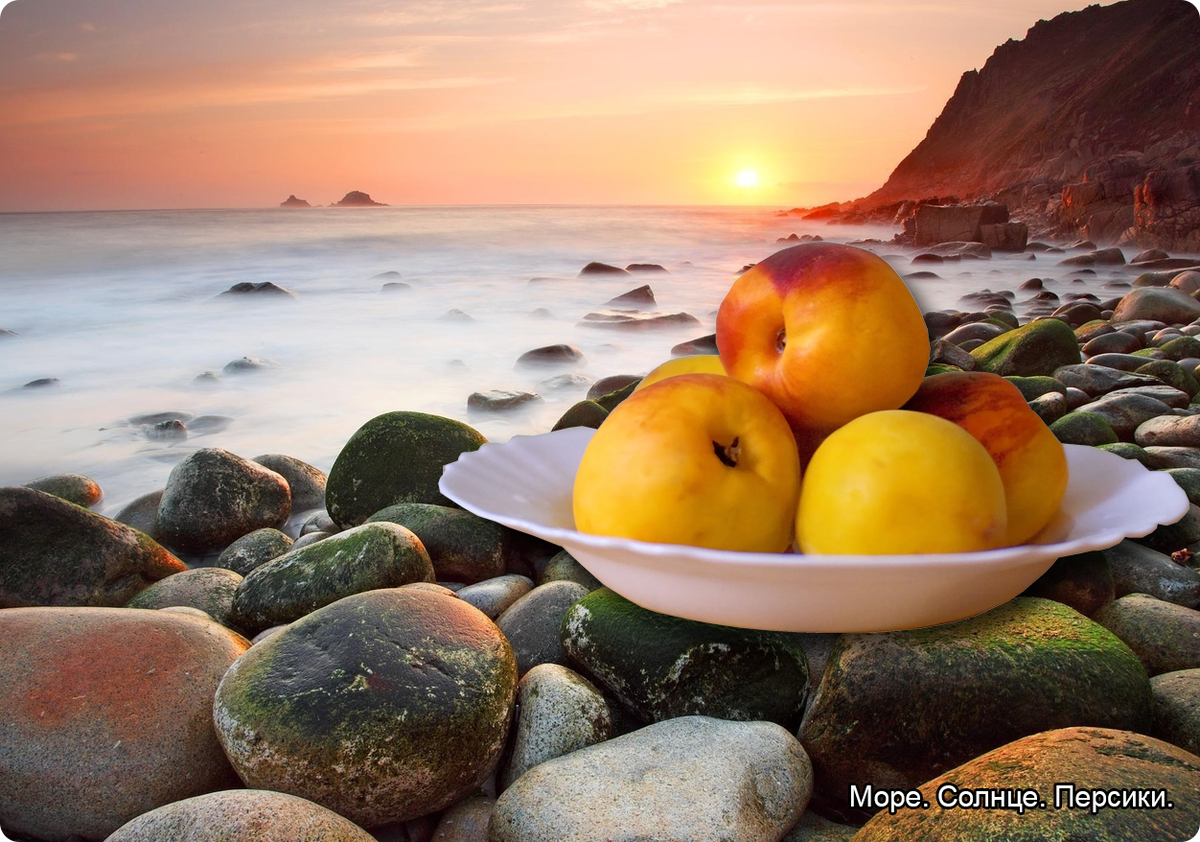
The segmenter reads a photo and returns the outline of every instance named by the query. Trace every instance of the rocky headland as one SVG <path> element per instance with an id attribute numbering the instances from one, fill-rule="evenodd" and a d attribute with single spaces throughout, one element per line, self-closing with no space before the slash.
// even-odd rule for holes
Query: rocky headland
<path id="1" fill-rule="evenodd" d="M 1000 204 L 1036 238 L 1088 239 L 1094 242 L 1200 253 L 1200 13 L 1185 0 L 1127 0 L 1060 15 L 1034 25 L 1023 40 L 1001 44 L 981 69 L 967 71 L 924 139 L 900 162 L 884 185 L 870 195 L 848 202 L 792 212 L 813 219 L 898 223 L 911 243 L 920 206 Z"/>

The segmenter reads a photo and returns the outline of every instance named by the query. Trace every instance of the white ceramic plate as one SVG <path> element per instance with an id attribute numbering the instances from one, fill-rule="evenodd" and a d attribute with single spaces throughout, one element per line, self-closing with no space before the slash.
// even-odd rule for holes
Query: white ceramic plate
<path id="1" fill-rule="evenodd" d="M 990 609 L 1021 593 L 1060 557 L 1112 546 L 1126 537 L 1145 536 L 1159 524 L 1176 522 L 1188 509 L 1188 498 L 1168 474 L 1149 471 L 1138 463 L 1091 447 L 1066 445 L 1070 482 L 1059 514 L 1030 544 L 978 553 L 875 556 L 776 554 L 723 551 L 584 534 L 574 530 L 572 492 L 575 474 L 593 429 L 570 428 L 537 436 L 518 436 L 506 443 L 488 443 L 445 467 L 440 491 L 468 511 L 564 547 L 601 582 L 632 601 L 654 611 L 706 622 L 748 628 L 811 632 L 863 632 L 918 628 L 970 617 Z"/>

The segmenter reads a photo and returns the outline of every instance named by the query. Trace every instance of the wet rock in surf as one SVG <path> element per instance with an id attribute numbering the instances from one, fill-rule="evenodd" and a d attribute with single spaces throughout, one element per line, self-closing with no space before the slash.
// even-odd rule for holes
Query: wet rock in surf
<path id="1" fill-rule="evenodd" d="M 223 368 L 223 372 L 227 374 L 243 374 L 259 372 L 279 367 L 279 362 L 256 356 L 246 356 L 228 363 Z"/>
<path id="2" fill-rule="evenodd" d="M 592 275 L 628 275 L 630 273 L 624 269 L 600 262 L 590 262 L 583 267 L 579 273 L 580 277 Z"/>
<path id="3" fill-rule="evenodd" d="M 296 293 L 272 282 L 243 282 L 235 284 L 217 296 L 218 299 L 232 299 L 243 298 L 258 299 L 299 300 Z"/>
<path id="4" fill-rule="evenodd" d="M 666 327 L 700 325 L 699 319 L 685 312 L 671 313 L 646 312 L 613 310 L 604 310 L 587 313 L 577 325 L 583 327 L 588 327 L 629 330 L 647 329 Z"/>
<path id="5" fill-rule="evenodd" d="M 628 307 L 640 308 L 653 307 L 658 304 L 649 285 L 643 286 L 630 290 L 607 301 L 603 306 L 619 308 Z"/>
<path id="6" fill-rule="evenodd" d="M 471 394 L 467 400 L 468 409 L 491 412 L 497 412 L 515 409 L 533 403 L 543 402 L 543 398 L 539 394 L 518 390 L 491 390 L 487 392 L 476 392 Z"/>
<path id="7" fill-rule="evenodd" d="M 562 343 L 533 349 L 520 355 L 516 364 L 521 367 L 546 366 L 564 364 L 585 364 L 586 360 L 580 349 L 572 345 Z"/>
<path id="8" fill-rule="evenodd" d="M 679 343 L 672 347 L 670 352 L 672 357 L 702 354 L 711 355 L 719 353 L 716 342 L 715 333 L 705 336 Z"/>

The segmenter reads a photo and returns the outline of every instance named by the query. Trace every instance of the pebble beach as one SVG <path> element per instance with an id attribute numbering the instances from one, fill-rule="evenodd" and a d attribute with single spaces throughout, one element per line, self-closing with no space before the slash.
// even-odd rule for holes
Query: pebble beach
<path id="1" fill-rule="evenodd" d="M 104 338 L 94 365 L 72 343 L 73 369 L 55 352 L 27 262 L 9 257 L 0 359 L 8 355 L 0 513 L 0 706 L 0 830 L 18 840 L 326 840 L 539 842 L 543 840 L 1188 840 L 1200 827 L 1200 363 L 1200 257 L 1082 243 L 1036 242 L 1017 254 L 957 243 L 921 248 L 887 242 L 887 232 L 809 226 L 765 212 L 746 222 L 708 221 L 729 238 L 705 243 L 666 228 L 661 216 L 623 222 L 638 246 L 623 253 L 593 240 L 540 261 L 492 229 L 473 253 L 459 236 L 416 262 L 463 251 L 474 256 L 440 284 L 374 254 L 352 266 L 353 288 L 256 269 L 247 280 L 201 259 L 186 289 L 143 289 L 166 311 L 203 314 L 152 333 Z M 827 634 L 736 629 L 652 613 L 607 588 L 562 548 L 467 513 L 439 493 L 442 467 L 489 441 L 601 423 L 649 369 L 669 356 L 713 352 L 713 311 L 742 267 L 806 237 L 857 243 L 886 257 L 922 304 L 931 341 L 930 373 L 968 369 L 1007 376 L 1063 443 L 1096 447 L 1170 475 L 1192 503 L 1183 519 L 1109 548 L 1060 559 L 1022 595 L 974 618 L 915 631 Z M 153 357 L 156 342 L 170 361 L 103 395 L 103 371 Z M 323 345 L 304 312 L 324 306 L 336 317 L 348 297 L 358 314 Z M 381 366 L 360 372 L 347 344 L 358 330 Z M 55 284 L 84 288 L 74 269 L 59 267 Z M 63 318 L 90 331 L 83 304 Z M 258 388 L 277 405 L 253 411 Z M 289 317 L 307 328 L 284 342 Z M 202 325 L 216 341 L 188 343 Z M 85 420 L 64 424 L 68 406 Z"/>

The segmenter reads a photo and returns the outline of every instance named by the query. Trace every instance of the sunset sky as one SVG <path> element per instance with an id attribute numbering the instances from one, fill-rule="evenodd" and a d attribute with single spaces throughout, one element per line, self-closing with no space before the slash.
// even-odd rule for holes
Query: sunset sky
<path id="1" fill-rule="evenodd" d="M 14 0 L 0 11 L 0 211 L 274 206 L 291 193 L 324 205 L 357 188 L 389 204 L 582 203 L 811 205 L 859 197 L 880 186 L 901 158 L 919 142 L 966 70 L 981 67 L 997 45 L 1021 37 L 1037 20 L 1089 5 L 1071 0 L 841 2 L 701 0 L 433 0 L 406 3 L 371 0 Z"/>

